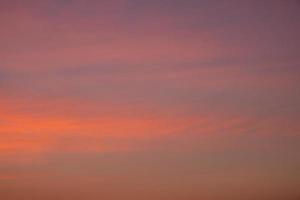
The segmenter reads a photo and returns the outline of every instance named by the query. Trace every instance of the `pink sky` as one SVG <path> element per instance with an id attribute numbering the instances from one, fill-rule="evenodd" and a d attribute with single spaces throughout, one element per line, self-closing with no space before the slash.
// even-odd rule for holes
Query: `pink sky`
<path id="1" fill-rule="evenodd" d="M 133 0 L 69 1 L 65 0 L 35 1 L 0 0 L 0 199 L 11 200 L 30 200 L 34 199 L 55 200 L 72 199 L 137 200 L 221 200 L 286 199 L 299 197 L 300 173 L 300 105 L 300 54 L 300 4 L 296 1 L 230 1 L 164 0 Z"/>

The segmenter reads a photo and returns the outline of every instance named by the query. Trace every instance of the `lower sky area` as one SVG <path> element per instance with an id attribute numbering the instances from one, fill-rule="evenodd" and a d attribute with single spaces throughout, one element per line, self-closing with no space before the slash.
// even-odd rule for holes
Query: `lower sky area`
<path id="1" fill-rule="evenodd" d="M 300 200 L 300 2 L 291 0 L 282 1 L 272 0 L 261 1 L 231 0 L 98 0 L 0 0 L 0 200 Z"/>

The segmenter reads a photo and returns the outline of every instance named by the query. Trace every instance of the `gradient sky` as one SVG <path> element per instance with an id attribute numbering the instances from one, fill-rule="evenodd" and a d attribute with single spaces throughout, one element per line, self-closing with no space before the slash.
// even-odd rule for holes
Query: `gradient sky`
<path id="1" fill-rule="evenodd" d="M 297 0 L 268 1 L 166 0 L 13 0 L 0 0 L 0 199 L 7 200 L 180 200 L 295 200 L 300 197 L 300 4 Z"/>

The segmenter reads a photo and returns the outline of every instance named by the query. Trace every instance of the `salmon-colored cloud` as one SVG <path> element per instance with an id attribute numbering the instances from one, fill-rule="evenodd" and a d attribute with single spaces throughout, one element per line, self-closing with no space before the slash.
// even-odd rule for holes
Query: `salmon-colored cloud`
<path id="1" fill-rule="evenodd" d="M 221 137 L 249 135 L 254 131 L 257 136 L 261 136 L 271 134 L 283 134 L 292 136 L 300 130 L 296 122 L 292 116 L 281 116 L 275 113 L 271 116 L 262 113 L 258 115 L 253 113 L 241 114 L 217 111 L 211 112 L 204 111 L 198 114 L 191 114 L 187 115 L 182 113 L 178 109 L 177 113 L 171 110 L 156 110 L 151 113 L 144 112 L 148 109 L 140 107 L 132 108 L 125 110 L 117 107 L 102 105 L 105 109 L 101 113 L 101 109 L 97 111 L 98 102 L 96 105 L 85 103 L 80 107 L 70 107 L 70 105 L 79 105 L 75 102 L 59 102 L 44 101 L 44 109 L 35 106 L 39 104 L 32 102 L 18 101 L 13 104 L 8 101 L 2 101 L 0 118 L 2 119 L 0 130 L 2 137 L 0 144 L 2 155 L 9 154 L 21 154 L 25 153 L 42 154 L 60 151 L 71 152 L 96 152 L 117 151 L 134 150 L 137 148 L 143 148 L 140 144 L 144 144 L 147 149 L 147 141 L 163 141 L 172 138 L 195 138 L 193 142 L 189 142 L 189 146 L 201 144 L 205 146 L 206 138 L 213 137 Z M 84 113 L 89 110 L 95 110 L 91 116 Z M 135 114 L 129 112 L 135 110 Z M 274 128 L 274 123 L 278 124 Z"/>

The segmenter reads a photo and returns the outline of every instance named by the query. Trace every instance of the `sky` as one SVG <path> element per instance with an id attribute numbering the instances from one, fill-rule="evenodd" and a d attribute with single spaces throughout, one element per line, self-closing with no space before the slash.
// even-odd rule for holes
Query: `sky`
<path id="1" fill-rule="evenodd" d="M 300 122 L 300 3 L 296 0 L 279 1 L 275 0 L 231 0 L 225 1 L 211 0 L 65 0 L 0 0 L 0 199 L 11 200 L 99 200 L 259 200 L 300 199 Z"/>

